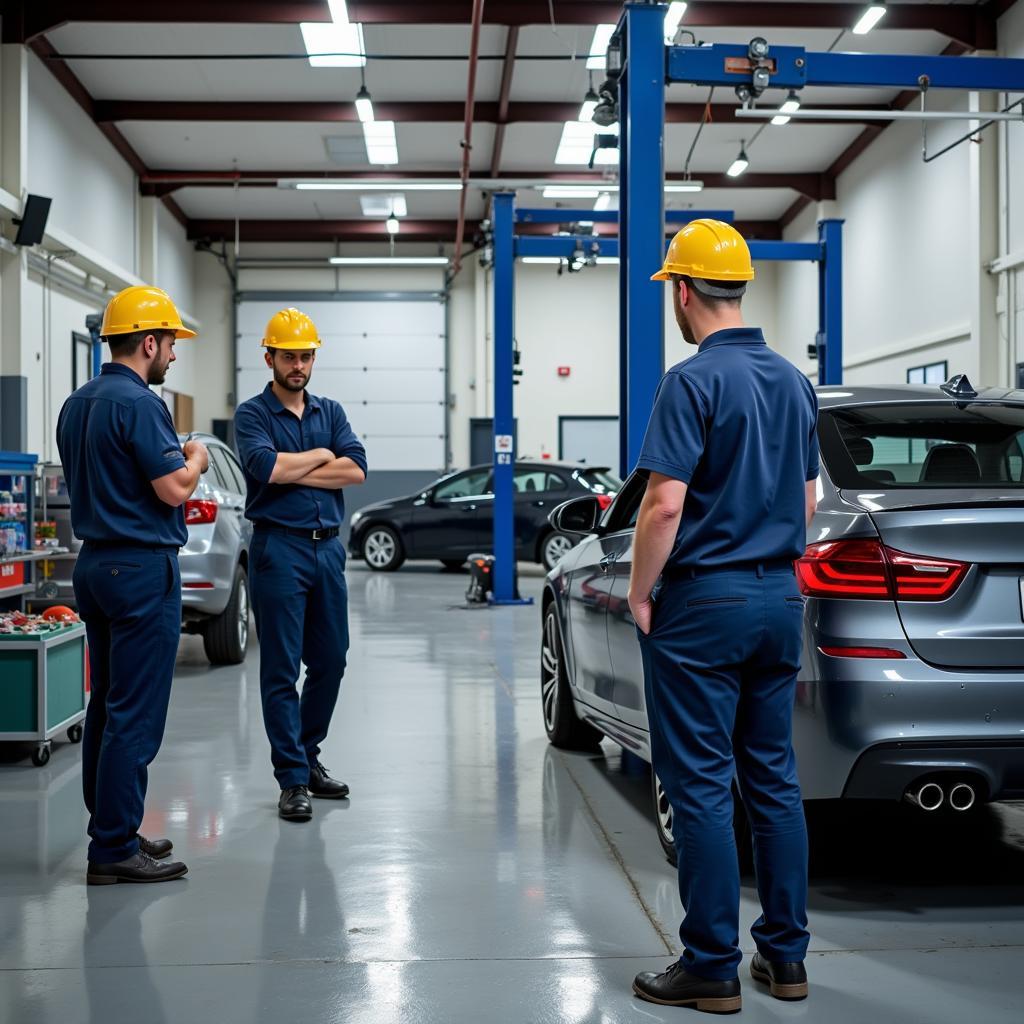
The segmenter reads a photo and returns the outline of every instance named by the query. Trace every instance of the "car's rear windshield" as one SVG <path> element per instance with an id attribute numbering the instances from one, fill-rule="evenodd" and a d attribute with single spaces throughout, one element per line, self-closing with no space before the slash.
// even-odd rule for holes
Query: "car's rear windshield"
<path id="1" fill-rule="evenodd" d="M 578 480 L 587 488 L 596 494 L 615 494 L 622 488 L 622 481 L 607 469 L 601 468 L 582 470 L 577 475 Z"/>
<path id="2" fill-rule="evenodd" d="M 864 489 L 1024 487 L 1024 406 L 994 403 L 970 403 L 959 407 L 949 403 L 899 405 L 875 405 L 822 411 L 819 422 L 822 458 L 833 481 L 839 488 Z"/>

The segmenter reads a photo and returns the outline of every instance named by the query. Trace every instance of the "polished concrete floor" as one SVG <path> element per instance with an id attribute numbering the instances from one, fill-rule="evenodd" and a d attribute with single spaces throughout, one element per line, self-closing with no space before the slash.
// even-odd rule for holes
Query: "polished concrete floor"
<path id="1" fill-rule="evenodd" d="M 7 751 L 0 774 L 0 1023 L 278 1024 L 282 1021 L 420 1024 L 677 1021 L 693 1011 L 657 1007 L 632 998 L 629 983 L 638 970 L 661 968 L 677 949 L 678 901 L 673 871 L 661 855 L 650 817 L 646 769 L 606 743 L 603 755 L 568 755 L 548 747 L 542 730 L 537 665 L 538 609 L 458 610 L 466 581 L 428 566 L 412 566 L 392 577 L 351 570 L 353 648 L 349 672 L 323 761 L 352 787 L 351 801 L 317 804 L 312 824 L 281 823 L 260 714 L 256 645 L 242 668 L 208 669 L 196 638 L 183 638 L 166 739 L 152 770 L 146 832 L 171 837 L 191 870 L 186 880 L 157 886 L 86 887 L 78 747 L 57 745 L 50 766 L 39 770 Z M 874 1024 L 1021 1021 L 1024 1014 L 1024 808 L 1005 806 L 957 828 L 906 815 L 902 808 L 812 809 L 811 999 L 798 1005 L 774 1002 L 749 981 L 744 963 L 744 1020 Z M 753 882 L 744 884 L 743 927 L 756 915 Z M 540 595 L 537 575 L 522 581 L 525 593 Z"/>

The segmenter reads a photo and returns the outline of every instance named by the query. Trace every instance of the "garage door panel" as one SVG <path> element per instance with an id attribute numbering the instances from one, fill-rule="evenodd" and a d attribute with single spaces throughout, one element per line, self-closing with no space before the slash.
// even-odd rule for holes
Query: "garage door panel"
<path id="1" fill-rule="evenodd" d="M 419 468 L 436 472 L 439 476 L 444 471 L 443 442 L 420 436 L 389 436 L 387 437 L 371 437 L 366 440 L 370 473 L 382 471 L 407 469 L 411 461 L 416 463 Z M 438 454 L 443 453 L 439 462 Z"/>
<path id="2" fill-rule="evenodd" d="M 379 434 L 424 435 L 443 438 L 445 420 L 443 408 L 429 403 L 398 405 L 394 403 L 377 402 L 373 403 L 343 403 L 353 429 L 360 438 Z"/>
<path id="3" fill-rule="evenodd" d="M 393 402 L 396 396 L 424 396 L 419 399 L 410 399 L 416 404 L 423 402 L 443 406 L 444 373 L 441 368 L 414 370 L 400 367 L 371 370 L 326 370 L 318 365 L 314 372 L 311 388 L 314 394 L 328 394 L 343 404 L 346 408 L 359 402 Z"/>
<path id="4" fill-rule="evenodd" d="M 443 369 L 445 358 L 445 337 L 435 335 L 405 336 L 379 332 L 373 335 L 328 335 L 321 332 L 322 346 L 317 352 L 316 369 L 386 369 L 398 365 L 418 369 Z M 261 346 L 262 334 L 241 333 L 239 340 L 239 364 L 246 367 L 265 366 Z"/>
<path id="5" fill-rule="evenodd" d="M 445 331 L 445 312 L 443 303 L 435 300 L 426 300 L 421 302 L 353 301 L 299 302 L 302 311 L 311 317 L 322 336 L 343 334 L 352 336 L 385 332 L 401 336 L 443 335 Z M 261 338 L 269 321 L 288 301 L 284 299 L 280 301 L 246 301 L 239 305 L 237 330 L 241 334 L 251 335 Z"/>

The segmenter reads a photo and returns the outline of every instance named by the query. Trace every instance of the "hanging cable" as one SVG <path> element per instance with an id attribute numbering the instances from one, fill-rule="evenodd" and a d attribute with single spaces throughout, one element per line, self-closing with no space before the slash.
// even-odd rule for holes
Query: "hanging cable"
<path id="1" fill-rule="evenodd" d="M 699 139 L 705 126 L 711 120 L 711 104 L 716 88 L 712 86 L 709 93 L 702 118 L 690 147 L 684 166 L 683 174 L 685 179 L 690 177 L 690 165 Z"/>
<path id="2" fill-rule="evenodd" d="M 987 120 L 976 129 L 967 133 L 934 154 L 927 155 L 926 138 L 922 158 L 924 163 L 930 163 L 966 142 L 974 140 L 984 131 L 991 126 L 1000 123 L 995 120 Z M 1024 114 L 1024 97 L 1002 109 L 999 113 L 1008 113 L 1021 106 Z"/>

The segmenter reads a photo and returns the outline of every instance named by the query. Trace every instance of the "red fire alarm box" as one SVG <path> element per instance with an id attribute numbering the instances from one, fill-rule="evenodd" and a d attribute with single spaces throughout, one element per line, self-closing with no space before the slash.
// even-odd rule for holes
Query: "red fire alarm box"
<path id="1" fill-rule="evenodd" d="M 559 377 L 566 378 L 571 375 L 571 367 L 567 366 L 559 366 L 557 371 Z"/>

